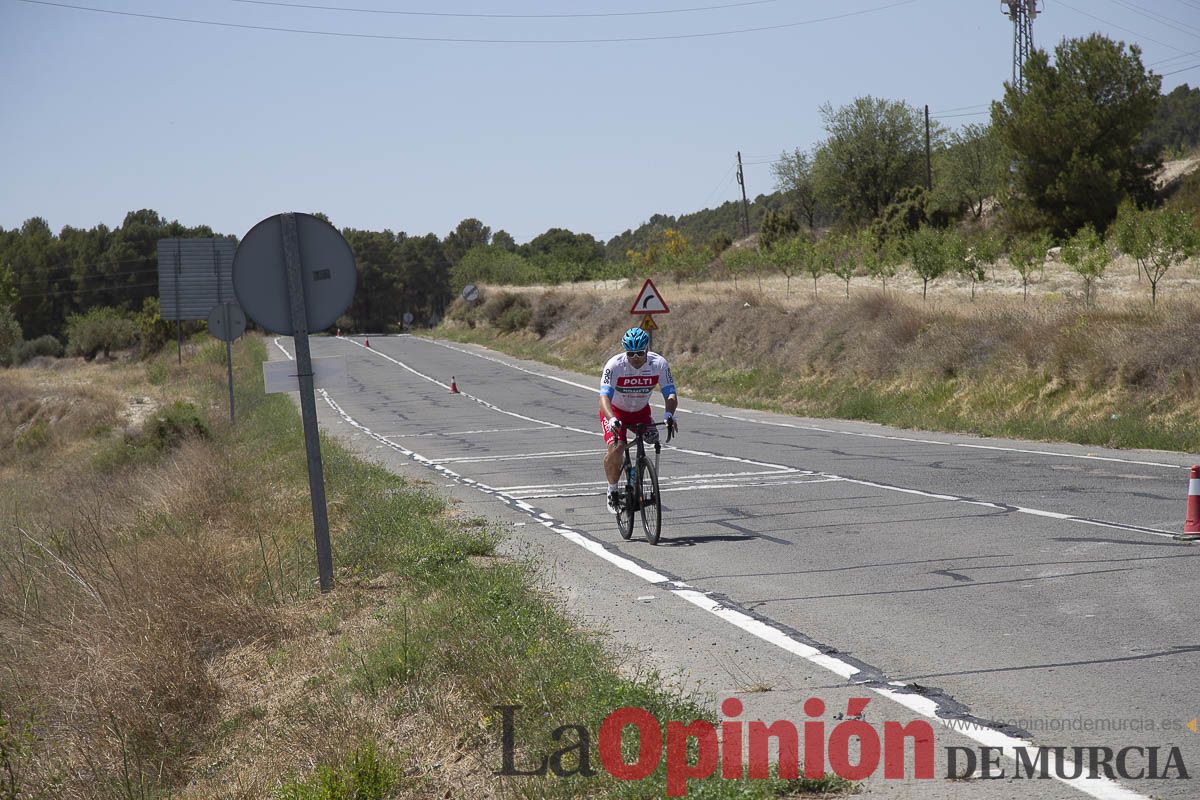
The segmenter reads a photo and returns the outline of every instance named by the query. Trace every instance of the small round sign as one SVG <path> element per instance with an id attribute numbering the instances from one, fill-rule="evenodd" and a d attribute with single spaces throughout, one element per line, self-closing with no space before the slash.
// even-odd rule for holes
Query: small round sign
<path id="1" fill-rule="evenodd" d="M 246 329 L 246 317 L 241 308 L 235 303 L 227 301 L 214 307 L 207 317 L 208 331 L 216 338 L 222 341 L 231 342 L 240 337 Z"/>
<path id="2" fill-rule="evenodd" d="M 404 325 L 411 325 L 414 319 L 413 313 L 409 312 L 405 312 L 402 317 Z"/>
<path id="3" fill-rule="evenodd" d="M 467 284 L 463 289 L 461 295 L 463 299 L 469 303 L 475 303 L 480 297 L 480 292 L 477 286 L 473 284 Z"/>
<path id="4" fill-rule="evenodd" d="M 242 239 L 235 253 L 232 270 L 235 296 L 247 315 L 267 330 L 290 336 L 296 331 L 292 318 L 283 235 L 283 214 L 278 214 L 260 221 Z M 355 262 L 350 246 L 332 224 L 312 215 L 295 212 L 294 217 L 301 270 L 307 331 L 318 331 L 331 327 L 352 301 L 357 281 Z"/>

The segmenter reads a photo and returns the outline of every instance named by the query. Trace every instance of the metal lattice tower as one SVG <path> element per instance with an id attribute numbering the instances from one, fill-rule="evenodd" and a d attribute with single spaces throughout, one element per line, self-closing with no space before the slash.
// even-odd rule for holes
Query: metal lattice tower
<path id="1" fill-rule="evenodd" d="M 1025 86 L 1023 71 L 1024 64 L 1033 49 L 1033 21 L 1041 10 L 1038 0 L 1001 0 L 1002 12 L 1012 20 L 1014 25 L 1013 54 L 1013 73 L 1012 84 L 1015 88 L 1023 90 Z"/>

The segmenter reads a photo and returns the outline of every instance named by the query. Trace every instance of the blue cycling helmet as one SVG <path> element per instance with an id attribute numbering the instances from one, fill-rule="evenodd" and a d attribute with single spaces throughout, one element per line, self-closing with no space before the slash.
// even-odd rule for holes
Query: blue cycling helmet
<path id="1" fill-rule="evenodd" d="M 627 330 L 623 336 L 622 343 L 625 351 L 643 351 L 648 349 L 650 340 L 648 333 L 639 327 L 634 327 Z"/>

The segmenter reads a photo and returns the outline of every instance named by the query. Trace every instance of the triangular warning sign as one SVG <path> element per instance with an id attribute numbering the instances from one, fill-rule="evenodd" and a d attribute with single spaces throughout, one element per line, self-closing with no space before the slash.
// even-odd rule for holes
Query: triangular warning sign
<path id="1" fill-rule="evenodd" d="M 650 279 L 646 279 L 630 311 L 631 314 L 654 314 L 669 313 L 669 309 L 656 288 Z"/>

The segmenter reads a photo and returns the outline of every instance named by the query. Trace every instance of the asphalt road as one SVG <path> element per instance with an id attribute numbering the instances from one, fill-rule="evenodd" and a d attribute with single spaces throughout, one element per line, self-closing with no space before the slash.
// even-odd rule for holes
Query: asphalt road
<path id="1" fill-rule="evenodd" d="M 801 704 L 809 696 L 825 699 L 831 727 L 849 697 L 871 697 L 867 721 L 930 719 L 937 733 L 938 780 L 866 781 L 867 795 L 893 797 L 1200 797 L 1200 777 L 1167 779 L 1015 780 L 1011 758 L 1003 780 L 945 781 L 944 747 L 960 746 L 1160 747 L 1159 769 L 1177 746 L 1188 774 L 1200 773 L 1200 736 L 1185 726 L 1200 714 L 1200 635 L 1194 622 L 1200 547 L 1171 538 L 1182 529 L 1190 456 L 1152 451 L 1126 451 L 904 431 L 870 424 L 789 417 L 698 402 L 681 386 L 681 436 L 661 454 L 664 526 L 661 545 L 621 540 L 604 504 L 595 376 L 579 375 L 474 347 L 407 336 L 371 338 L 367 349 L 361 339 L 313 338 L 313 357 L 346 356 L 350 382 L 318 396 L 321 425 L 400 472 L 433 481 L 467 507 L 513 530 L 509 548 L 544 560 L 570 611 L 678 682 L 720 699 L 734 693 L 746 703 L 745 720 L 806 719 Z M 1145 750 L 1129 755 L 1128 772 L 1148 765 Z M 292 352 L 290 339 L 281 338 L 271 358 Z M 462 394 L 447 391 L 453 375 Z"/>

